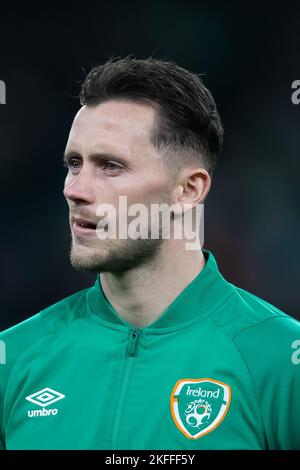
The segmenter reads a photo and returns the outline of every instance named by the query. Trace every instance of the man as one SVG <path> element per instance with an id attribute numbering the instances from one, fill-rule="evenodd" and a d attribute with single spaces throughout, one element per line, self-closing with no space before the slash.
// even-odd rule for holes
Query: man
<path id="1" fill-rule="evenodd" d="M 6 347 L 7 363 L 1 366 L 0 399 L 1 448 L 13 449 L 300 449 L 300 367 L 298 359 L 299 323 L 267 302 L 226 281 L 220 273 L 213 254 L 199 245 L 198 250 L 187 247 L 188 236 L 162 236 L 167 219 L 171 229 L 183 225 L 186 214 L 196 214 L 209 192 L 213 170 L 221 149 L 223 130 L 214 100 L 198 76 L 170 62 L 152 59 L 140 60 L 128 57 L 124 59 L 112 59 L 91 71 L 83 83 L 80 97 L 82 106 L 74 119 L 65 151 L 65 160 L 68 170 L 64 192 L 69 208 L 72 241 L 70 259 L 75 268 L 97 273 L 95 285 L 66 298 L 2 333 L 0 337 Z M 158 236 L 151 236 L 148 216 L 155 203 L 171 209 L 162 223 L 160 214 L 153 216 L 151 222 Z M 134 230 L 124 232 L 134 221 L 136 203 L 146 208 Z M 128 215 L 119 205 L 126 196 Z"/>

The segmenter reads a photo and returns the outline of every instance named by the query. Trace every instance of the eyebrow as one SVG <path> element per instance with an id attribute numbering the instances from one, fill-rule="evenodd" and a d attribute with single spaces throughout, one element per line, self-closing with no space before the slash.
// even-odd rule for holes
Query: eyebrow
<path id="1" fill-rule="evenodd" d="M 127 161 L 123 158 L 110 153 L 104 152 L 95 152 L 97 153 L 93 153 L 88 156 L 88 160 L 96 163 L 100 161 L 98 160 L 105 161 L 114 160 L 114 161 L 119 163 L 125 166 L 129 166 L 128 165 Z M 67 162 L 69 158 L 81 158 L 82 160 L 82 157 L 78 152 L 74 151 L 68 151 L 63 154 L 63 162 Z"/>

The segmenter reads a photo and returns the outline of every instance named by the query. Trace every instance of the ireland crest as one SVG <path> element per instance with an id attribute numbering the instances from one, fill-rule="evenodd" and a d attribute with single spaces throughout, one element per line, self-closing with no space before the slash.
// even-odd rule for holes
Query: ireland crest
<path id="1" fill-rule="evenodd" d="M 201 379 L 182 379 L 177 382 L 171 394 L 171 411 L 173 419 L 177 427 L 184 435 L 190 439 L 197 439 L 210 432 L 218 426 L 224 418 L 229 408 L 231 397 L 231 391 L 230 386 L 222 382 L 209 378 L 203 378 Z"/>

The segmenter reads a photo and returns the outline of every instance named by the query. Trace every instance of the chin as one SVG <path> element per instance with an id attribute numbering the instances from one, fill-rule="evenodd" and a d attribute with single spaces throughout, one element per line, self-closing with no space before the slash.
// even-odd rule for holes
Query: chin
<path id="1" fill-rule="evenodd" d="M 73 267 L 79 271 L 98 272 L 101 265 L 103 256 L 99 253 L 99 249 L 95 249 L 87 246 L 76 244 L 76 246 L 72 245 L 70 255 L 70 261 Z"/>

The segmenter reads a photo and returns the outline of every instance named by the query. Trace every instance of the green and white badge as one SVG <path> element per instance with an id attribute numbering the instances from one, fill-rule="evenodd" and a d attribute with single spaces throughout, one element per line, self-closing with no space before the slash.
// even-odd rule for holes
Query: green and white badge
<path id="1" fill-rule="evenodd" d="M 201 379 L 182 379 L 177 382 L 171 394 L 171 411 L 173 419 L 177 427 L 184 435 L 190 439 L 197 439 L 214 430 L 223 420 L 230 406 L 231 394 L 230 386 L 222 382 L 209 378 L 203 378 Z"/>

